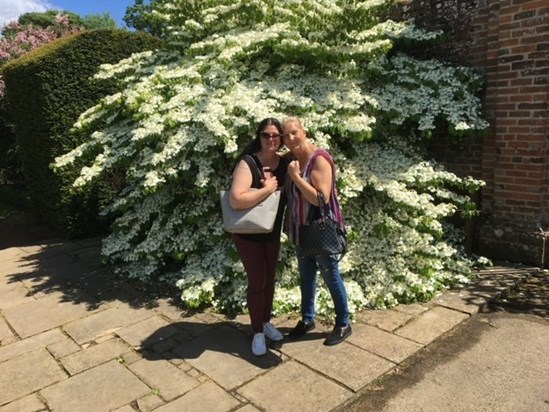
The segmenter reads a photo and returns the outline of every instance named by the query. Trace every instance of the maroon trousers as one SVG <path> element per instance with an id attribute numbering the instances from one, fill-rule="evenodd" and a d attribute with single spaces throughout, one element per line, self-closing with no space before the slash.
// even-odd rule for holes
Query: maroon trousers
<path id="1" fill-rule="evenodd" d="M 254 333 L 263 333 L 263 322 L 269 322 L 271 316 L 275 284 L 275 278 L 277 262 L 280 249 L 280 243 L 279 239 L 267 242 L 257 242 L 249 241 L 237 235 L 232 235 L 237 251 L 246 271 L 248 280 L 247 301 L 252 327 Z"/>

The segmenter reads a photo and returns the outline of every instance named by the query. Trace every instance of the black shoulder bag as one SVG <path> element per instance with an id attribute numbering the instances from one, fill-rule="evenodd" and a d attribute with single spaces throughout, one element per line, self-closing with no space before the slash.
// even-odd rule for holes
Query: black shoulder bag
<path id="1" fill-rule="evenodd" d="M 331 216 L 330 211 L 330 204 L 325 204 L 323 194 L 317 191 L 317 196 L 319 204 L 319 208 L 311 207 L 309 211 L 308 223 L 299 227 L 300 235 L 300 251 L 303 256 L 310 257 L 333 255 L 340 255 L 339 260 L 341 260 L 347 251 L 347 243 L 345 231 L 338 221 L 334 220 Z M 314 212 L 318 210 L 318 217 L 314 218 Z"/>

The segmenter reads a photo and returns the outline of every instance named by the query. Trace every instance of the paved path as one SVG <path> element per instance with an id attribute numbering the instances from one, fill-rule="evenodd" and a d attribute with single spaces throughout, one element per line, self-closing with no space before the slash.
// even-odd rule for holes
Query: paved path
<path id="1" fill-rule="evenodd" d="M 321 325 L 303 340 L 296 342 L 286 340 L 278 347 L 271 348 L 267 356 L 256 359 L 250 352 L 251 331 L 247 315 L 231 319 L 209 311 L 190 315 L 169 298 L 147 299 L 124 284 L 113 281 L 99 265 L 99 239 L 90 239 L 72 242 L 52 240 L 30 243 L 0 244 L 0 412 L 15 411 L 94 411 L 239 411 L 321 411 L 342 410 L 374 382 L 477 313 L 486 302 L 535 272 L 536 268 L 499 266 L 480 272 L 477 280 L 469 286 L 443 294 L 427 304 L 401 305 L 393 310 L 365 311 L 358 316 L 353 335 L 345 342 L 332 348 L 321 345 L 331 325 Z M 279 318 L 274 321 L 285 333 L 295 324 L 295 319 Z"/>

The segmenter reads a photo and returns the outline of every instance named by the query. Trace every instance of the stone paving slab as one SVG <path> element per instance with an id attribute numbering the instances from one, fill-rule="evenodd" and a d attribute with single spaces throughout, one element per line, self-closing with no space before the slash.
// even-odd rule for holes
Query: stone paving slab
<path id="1" fill-rule="evenodd" d="M 147 346 L 152 346 L 169 338 L 179 332 L 179 329 L 160 317 L 161 316 L 153 316 L 130 326 L 122 328 L 116 332 L 119 336 L 130 345 L 134 347 Z"/>
<path id="2" fill-rule="evenodd" d="M 440 295 L 428 303 L 401 305 L 391 310 L 375 311 L 366 310 L 356 315 L 352 336 L 339 346 L 327 347 L 321 344 L 333 325 L 317 322 L 317 328 L 299 341 L 286 340 L 270 347 L 266 357 L 255 357 L 250 353 L 251 331 L 248 315 L 240 315 L 233 319 L 208 311 L 190 316 L 169 299 L 160 299 L 137 308 L 128 303 L 133 300 L 110 283 L 109 275 L 97 270 L 100 238 L 75 242 L 49 240 L 39 244 L 0 250 L 0 398 L 0 411 L 107 411 L 129 412 L 193 410 L 243 412 L 268 411 L 329 411 L 344 405 L 372 382 L 474 314 L 496 293 L 518 282 L 534 268 L 490 268 L 470 284 Z M 295 325 L 296 316 L 283 316 L 272 320 L 285 333 Z M 8 377 L 34 370 L 34 375 L 4 391 Z"/>
<path id="3" fill-rule="evenodd" d="M 129 350 L 128 346 L 121 340 L 116 338 L 89 347 L 84 350 L 73 353 L 60 359 L 60 362 L 70 375 L 75 375 L 83 371 L 121 356 Z"/>
<path id="4" fill-rule="evenodd" d="M 46 405 L 40 400 L 36 394 L 33 394 L 20 399 L 19 399 L 8 404 L 6 406 L 0 407 L 0 412 L 39 412 L 46 411 Z"/>
<path id="5" fill-rule="evenodd" d="M 295 361 L 289 361 L 250 382 L 237 390 L 237 392 L 265 411 L 286 412 L 316 412 L 329 411 L 341 404 L 351 397 L 353 392 L 337 384 L 331 380 L 311 370 L 305 366 Z"/>
<path id="6" fill-rule="evenodd" d="M 135 410 L 132 406 L 128 405 L 125 405 L 124 407 L 117 409 L 114 411 L 112 412 L 135 412 Z"/>
<path id="7" fill-rule="evenodd" d="M 51 410 L 58 412 L 86 412 L 109 411 L 120 407 L 150 393 L 151 389 L 141 381 L 124 366 L 115 360 L 86 371 L 71 378 L 42 390 L 40 393 L 47 402 Z"/>
<path id="8" fill-rule="evenodd" d="M 40 389 L 65 379 L 66 375 L 53 358 L 45 349 L 25 353 L 0 364 L 0 389 L 0 405 L 3 405 L 11 401 L 34 392 Z"/>
<path id="9" fill-rule="evenodd" d="M 412 341 L 369 325 L 361 325 L 358 327 L 354 328 L 353 334 L 348 338 L 348 342 L 360 347 L 370 352 L 397 364 L 401 363 L 402 361 L 411 356 L 424 346 Z"/>
<path id="10" fill-rule="evenodd" d="M 61 358 L 79 351 L 83 348 L 78 345 L 71 339 L 67 337 L 61 341 L 56 342 L 47 346 L 47 350 L 57 359 Z"/>
<path id="11" fill-rule="evenodd" d="M 169 361 L 161 359 L 156 361 L 152 360 L 143 359 L 133 364 L 128 368 L 133 372 L 151 387 L 158 390 L 158 396 L 167 401 L 171 401 L 198 386 L 200 382 L 186 374 L 180 369 L 170 363 Z"/>
<path id="12" fill-rule="evenodd" d="M 66 338 L 60 330 L 54 329 L 35 336 L 14 342 L 0 348 L 0 362 L 7 360 L 25 353 L 41 349 L 51 344 L 62 341 Z"/>
<path id="13" fill-rule="evenodd" d="M 137 400 L 137 406 L 140 412 L 148 412 L 153 410 L 166 403 L 155 393 L 150 394 L 145 396 Z"/>
<path id="14" fill-rule="evenodd" d="M 251 338 L 246 336 L 231 326 L 220 324 L 186 344 L 173 349 L 174 353 L 189 363 L 195 368 L 211 378 L 218 384 L 228 390 L 235 388 L 261 374 L 266 370 L 284 361 L 280 357 L 270 350 L 264 357 L 254 357 L 250 352 Z"/>
<path id="15" fill-rule="evenodd" d="M 4 319 L 0 318 L 0 346 L 4 346 L 17 340 L 17 338 L 13 333 Z"/>
<path id="16" fill-rule="evenodd" d="M 413 316 L 417 316 L 426 311 L 433 305 L 429 303 L 415 303 L 413 304 L 404 304 L 396 306 L 394 309 L 396 311 L 408 314 Z"/>
<path id="17" fill-rule="evenodd" d="M 401 328 L 395 331 L 396 334 L 425 345 L 428 344 L 438 337 L 445 333 L 469 317 L 470 315 L 442 307 L 435 307 L 423 313 L 418 317 Z"/>
<path id="18" fill-rule="evenodd" d="M 120 302 L 114 306 L 81 318 L 67 324 L 63 328 L 78 344 L 82 344 L 119 330 L 126 326 L 134 324 L 144 319 L 150 318 L 155 315 L 151 311 L 143 308 L 135 309 L 124 303 Z"/>
<path id="19" fill-rule="evenodd" d="M 63 284 L 63 290 L 67 290 L 71 287 L 79 288 L 86 278 L 91 269 L 88 265 L 74 259 L 67 260 L 65 256 L 59 255 L 45 262 L 41 260 L 37 267 L 34 271 L 28 271 L 25 273 L 12 276 L 13 280 L 19 280 L 32 292 L 57 290 Z"/>
<path id="20" fill-rule="evenodd" d="M 38 253 L 42 250 L 41 246 L 34 246 L 26 248 L 17 247 L 13 247 L 7 248 L 0 250 L 0 264 L 1 262 L 4 269 L 7 265 L 14 266 L 19 266 L 23 262 L 27 261 L 29 255 L 34 255 L 32 254 Z"/>
<path id="21" fill-rule="evenodd" d="M 10 273 L 6 273 L 4 274 L 0 273 L 0 293 L 3 293 L 11 290 L 17 288 L 24 286 L 23 283 L 14 278 L 15 277 L 11 274 L 12 270 L 15 272 L 16 269 L 7 269 Z"/>
<path id="22" fill-rule="evenodd" d="M 478 313 L 480 310 L 488 301 L 491 298 L 492 294 L 488 293 L 481 295 L 477 292 L 471 291 L 465 289 L 453 292 L 447 292 L 434 299 L 433 302 L 441 306 L 470 314 Z"/>
<path id="23" fill-rule="evenodd" d="M 256 408 L 252 405 L 250 404 L 248 404 L 239 409 L 238 408 L 236 412 L 260 412 L 260 410 Z"/>
<path id="24" fill-rule="evenodd" d="M 8 260 L 0 261 L 0 289 L 14 282 L 18 281 L 18 278 L 27 274 L 34 273 L 39 269 L 39 264 L 38 260 L 32 259 L 24 259 L 22 254 L 22 257 L 16 260 L 12 261 Z"/>
<path id="25" fill-rule="evenodd" d="M 71 321 L 76 320 L 89 315 L 90 311 L 85 303 L 80 304 L 68 301 L 59 301 L 63 297 L 58 294 L 53 294 L 38 300 L 31 300 L 25 303 L 1 311 L 4 316 L 14 330 L 22 337 L 28 337 L 39 333 L 62 325 Z"/>
<path id="26" fill-rule="evenodd" d="M 231 411 L 241 403 L 218 386 L 211 382 L 206 382 L 183 396 L 172 402 L 155 410 L 158 412 L 170 412 L 193 411 L 224 412 Z"/>
<path id="27" fill-rule="evenodd" d="M 414 317 L 414 314 L 410 314 L 395 310 L 365 310 L 360 312 L 356 316 L 356 320 L 359 322 L 365 323 L 390 332 L 404 325 Z"/>
<path id="28" fill-rule="evenodd" d="M 353 345 L 346 342 L 332 347 L 328 347 L 322 344 L 322 340 L 310 341 L 301 341 L 285 343 L 281 349 L 288 356 L 299 361 L 312 369 L 320 372 L 324 375 L 329 376 L 354 391 L 357 391 L 388 371 L 393 368 L 395 364 Z"/>
<path id="29" fill-rule="evenodd" d="M 29 298 L 33 294 L 20 282 L 12 283 L 10 288 L 0 289 L 0 310 L 4 310 L 12 308 L 21 304 L 29 302 Z"/>

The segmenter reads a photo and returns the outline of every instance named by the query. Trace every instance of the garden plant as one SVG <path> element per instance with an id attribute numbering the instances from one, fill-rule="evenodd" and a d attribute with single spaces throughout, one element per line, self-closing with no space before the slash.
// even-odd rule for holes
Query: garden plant
<path id="1" fill-rule="evenodd" d="M 427 155 L 423 144 L 441 130 L 458 138 L 487 129 L 478 95 L 482 85 L 481 78 L 470 69 L 427 58 L 422 48 L 440 39 L 443 33 L 422 30 L 409 23 L 390 20 L 391 1 L 317 0 L 176 0 L 155 5 L 155 21 L 164 21 L 165 48 L 136 54 L 114 65 L 103 65 L 98 78 L 118 78 L 119 92 L 105 98 L 81 115 L 74 127 L 90 136 L 88 141 L 57 159 L 54 167 L 60 174 L 80 169 L 73 191 L 110 174 L 124 174 L 125 186 L 102 212 L 115 218 L 110 235 L 104 239 L 102 254 L 120 275 L 149 282 L 173 282 L 181 289 L 182 299 L 191 307 L 209 304 L 226 311 L 245 308 L 246 278 L 229 236 L 222 228 L 218 191 L 229 186 L 231 170 L 240 149 L 252 139 L 256 124 L 265 117 L 299 116 L 316 144 L 332 152 L 338 167 L 338 189 L 348 230 L 349 250 L 341 263 L 352 312 L 365 307 L 380 308 L 429 299 L 438 291 L 454 283 L 466 281 L 479 259 L 464 253 L 461 230 L 449 222 L 451 216 L 473 217 L 476 211 L 470 196 L 483 182 L 451 173 Z M 300 298 L 295 253 L 284 238 L 275 299 L 276 314 L 297 310 Z M 331 300 L 321 284 L 317 301 L 319 314 L 329 314 Z"/>

